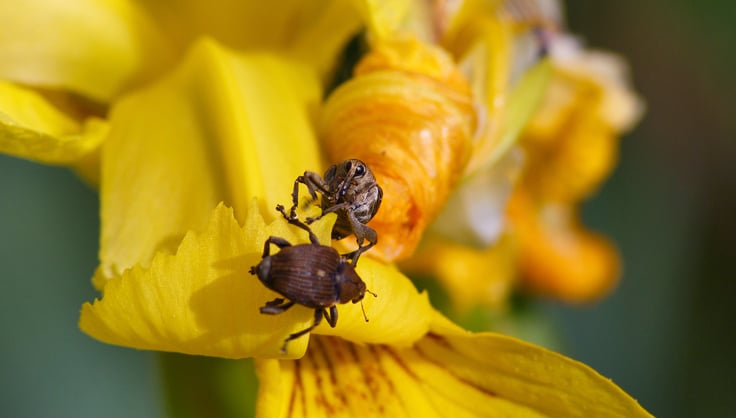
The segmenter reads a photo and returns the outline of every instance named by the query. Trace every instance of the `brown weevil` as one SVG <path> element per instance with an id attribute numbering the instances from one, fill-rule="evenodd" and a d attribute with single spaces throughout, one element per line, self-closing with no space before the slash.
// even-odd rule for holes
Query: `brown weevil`
<path id="1" fill-rule="evenodd" d="M 331 166 L 325 173 L 323 178 L 315 172 L 307 171 L 295 180 L 292 196 L 293 204 L 290 212 L 291 218 L 296 218 L 296 209 L 298 205 L 298 191 L 300 183 L 306 185 L 313 202 L 317 197 L 317 191 L 322 195 L 321 205 L 322 213 L 319 217 L 305 219 L 308 224 L 331 212 L 336 212 L 338 216 L 332 231 L 332 238 L 338 240 L 354 234 L 358 244 L 358 250 L 345 255 L 353 260 L 353 265 L 357 264 L 359 256 L 377 243 L 377 235 L 375 230 L 365 224 L 373 218 L 380 206 L 383 193 L 372 172 L 365 163 L 356 159 L 351 159 Z M 369 242 L 368 246 L 363 246 L 364 239 Z"/>
<path id="2" fill-rule="evenodd" d="M 259 309 L 262 314 L 280 314 L 296 304 L 315 309 L 313 324 L 304 330 L 289 335 L 285 340 L 281 350 L 284 354 L 288 342 L 309 332 L 321 322 L 323 316 L 332 328 L 336 326 L 338 316 L 336 304 L 342 304 L 351 301 L 355 303 L 361 302 L 366 292 L 376 296 L 376 294 L 367 290 L 366 286 L 346 257 L 339 254 L 334 248 L 320 244 L 317 237 L 308 226 L 294 217 L 287 215 L 282 205 L 276 207 L 289 223 L 307 231 L 309 235 L 310 244 L 292 245 L 283 238 L 271 236 L 265 241 L 262 259 L 257 265 L 250 268 L 250 273 L 257 276 L 266 287 L 281 294 L 285 298 L 276 298 Z M 278 253 L 271 255 L 270 250 L 271 243 L 281 249 Z M 364 317 L 367 323 L 368 319 L 363 310 Z"/>

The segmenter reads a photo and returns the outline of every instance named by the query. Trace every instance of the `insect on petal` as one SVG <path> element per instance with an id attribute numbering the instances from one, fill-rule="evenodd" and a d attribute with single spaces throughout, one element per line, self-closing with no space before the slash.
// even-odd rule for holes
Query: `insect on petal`
<path id="1" fill-rule="evenodd" d="M 222 205 L 216 208 L 205 230 L 199 233 L 191 232 L 184 238 L 175 255 L 159 253 L 147 269 L 137 265 L 120 275 L 107 281 L 102 299 L 83 305 L 80 321 L 81 330 L 106 343 L 144 349 L 229 358 L 240 358 L 256 356 L 274 357 L 279 356 L 284 337 L 308 326 L 312 320 L 312 311 L 305 308 L 295 307 L 281 315 L 266 317 L 259 312 L 259 307 L 276 296 L 247 271 L 260 260 L 264 242 L 269 235 L 278 235 L 294 243 L 304 242 L 306 237 L 298 236 L 280 219 L 266 226 L 255 199 L 248 210 L 245 223 L 242 227 L 235 220 L 232 210 Z M 308 338 L 292 341 L 289 347 L 290 354 L 296 356 L 305 350 Z M 323 221 L 314 228 L 322 237 L 329 236 L 331 224 Z"/>

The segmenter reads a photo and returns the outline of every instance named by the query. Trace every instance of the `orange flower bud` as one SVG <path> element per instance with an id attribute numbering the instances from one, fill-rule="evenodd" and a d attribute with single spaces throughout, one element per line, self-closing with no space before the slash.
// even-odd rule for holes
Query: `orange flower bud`
<path id="1" fill-rule="evenodd" d="M 340 161 L 350 158 L 360 159 L 369 165 L 384 193 L 382 207 L 370 224 L 378 232 L 379 242 L 373 252 L 389 260 L 406 258 L 413 252 L 427 225 L 437 214 L 462 173 L 467 162 L 476 121 L 469 87 L 450 57 L 441 49 L 410 40 L 400 40 L 382 44 L 366 56 L 357 66 L 354 78 L 339 87 L 327 100 L 324 115 L 324 144 L 331 161 Z"/>

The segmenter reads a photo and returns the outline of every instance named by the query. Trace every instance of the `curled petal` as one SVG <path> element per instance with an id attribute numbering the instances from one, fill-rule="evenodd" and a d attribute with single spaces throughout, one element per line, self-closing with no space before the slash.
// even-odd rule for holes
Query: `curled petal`
<path id="1" fill-rule="evenodd" d="M 90 118 L 83 122 L 78 121 L 58 109 L 41 95 L 30 89 L 0 81 L 0 151 L 14 156 L 29 159 L 43 163 L 68 165 L 76 163 L 96 152 L 108 132 L 107 122 L 97 118 Z"/>
<path id="2" fill-rule="evenodd" d="M 551 54 L 553 64 L 558 81 L 569 83 L 567 87 L 574 94 L 579 94 L 575 89 L 574 83 L 579 83 L 578 88 L 590 92 L 591 87 L 597 89 L 593 96 L 597 100 L 588 110 L 594 113 L 609 126 L 618 132 L 623 132 L 631 129 L 643 115 L 645 108 L 645 103 L 632 88 L 629 69 L 625 61 L 618 55 L 604 51 L 584 49 L 577 40 L 569 36 L 560 36 L 553 40 Z M 568 97 L 577 98 L 573 95 Z"/>
<path id="3" fill-rule="evenodd" d="M 611 172 L 617 160 L 618 140 L 621 133 L 630 128 L 639 119 L 644 105 L 629 87 L 626 68 L 616 56 L 599 52 L 584 51 L 570 39 L 562 37 L 554 39 L 551 64 L 553 69 L 550 85 L 539 108 L 523 133 L 521 140 L 529 157 L 529 166 L 525 180 L 525 187 L 536 196 L 551 201 L 576 202 L 591 195 Z"/>
<path id="4" fill-rule="evenodd" d="M 611 128 L 586 110 L 584 106 L 572 111 L 564 120 L 569 121 L 561 131 L 540 132 L 532 124 L 521 139 L 525 146 L 528 165 L 523 177 L 523 188 L 544 200 L 574 204 L 592 195 L 610 174 L 618 160 L 619 136 Z"/>
<path id="5" fill-rule="evenodd" d="M 261 385 L 256 412 L 259 417 L 365 416 L 478 417 L 589 417 L 651 417 L 648 413 L 618 387 L 585 365 L 539 347 L 497 334 L 471 334 L 459 329 L 435 312 L 433 330 L 411 347 L 399 348 L 386 345 L 356 345 L 336 338 L 314 337 L 304 358 L 296 361 L 265 360 L 257 362 L 257 371 Z"/>
<path id="6" fill-rule="evenodd" d="M 327 101 L 324 113 L 324 143 L 328 154 L 333 162 L 355 157 L 364 161 L 371 167 L 384 192 L 383 205 L 371 224 L 379 234 L 380 240 L 375 250 L 388 259 L 404 258 L 412 253 L 429 221 L 435 217 L 463 170 L 469 154 L 475 119 L 468 88 L 451 59 L 440 50 L 411 40 L 401 40 L 378 47 L 357 66 L 356 76 L 336 90 Z"/>

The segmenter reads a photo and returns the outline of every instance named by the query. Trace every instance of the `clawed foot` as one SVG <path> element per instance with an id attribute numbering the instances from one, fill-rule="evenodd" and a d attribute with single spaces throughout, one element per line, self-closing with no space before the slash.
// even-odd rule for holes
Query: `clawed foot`
<path id="1" fill-rule="evenodd" d="M 285 219 L 289 220 L 293 220 L 297 219 L 296 209 L 297 208 L 293 207 L 290 209 L 290 213 L 287 215 L 286 211 L 284 206 L 280 204 L 277 204 L 276 209 L 278 211 L 282 214 Z"/>

